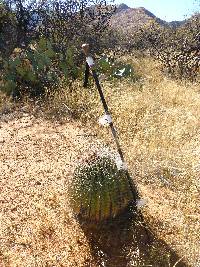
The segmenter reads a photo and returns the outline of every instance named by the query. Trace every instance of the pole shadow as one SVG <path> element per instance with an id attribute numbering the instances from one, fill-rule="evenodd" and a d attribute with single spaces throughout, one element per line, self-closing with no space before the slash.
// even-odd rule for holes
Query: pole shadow
<path id="1" fill-rule="evenodd" d="M 158 239 L 154 233 L 149 229 L 148 225 L 145 224 L 141 214 L 133 209 L 129 206 L 125 211 L 116 218 L 111 221 L 97 224 L 87 222 L 79 218 L 79 222 L 89 242 L 92 255 L 94 259 L 95 263 L 85 263 L 85 267 L 130 267 L 135 266 L 140 267 L 144 266 L 161 267 L 187 267 L 188 265 L 182 260 L 181 260 L 179 255 L 174 251 L 162 240 Z"/>

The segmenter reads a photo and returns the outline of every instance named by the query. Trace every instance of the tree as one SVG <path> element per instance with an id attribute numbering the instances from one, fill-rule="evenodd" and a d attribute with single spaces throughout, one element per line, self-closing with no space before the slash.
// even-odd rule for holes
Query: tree
<path id="1" fill-rule="evenodd" d="M 0 2 L 0 57 L 5 58 L 7 58 L 15 46 L 17 36 L 16 21 L 15 16 L 12 12 L 8 5 L 3 4 L 5 3 Z"/>
<path id="2" fill-rule="evenodd" d="M 15 14 L 17 31 L 17 37 L 16 46 L 19 47 L 26 45 L 32 40 L 36 38 L 43 37 L 51 40 L 57 50 L 64 52 L 69 43 L 73 44 L 79 40 L 85 40 L 85 41 L 97 39 L 100 37 L 105 30 L 111 16 L 115 10 L 115 6 L 110 4 L 110 1 L 100 0 L 68 0 L 64 1 L 58 0 L 49 1 L 29 0 L 3 0 L 4 5 L 9 7 L 10 10 Z"/>
<path id="3" fill-rule="evenodd" d="M 109 5 L 108 1 L 98 0 L 71 0 L 63 1 L 59 0 L 45 1 L 34 0 L 30 1 L 24 0 L 4 0 L 4 6 L 8 7 L 9 11 L 15 19 L 16 37 L 13 43 L 13 48 L 20 48 L 20 52 L 16 54 L 15 51 L 11 54 L 7 61 L 5 60 L 3 66 L 5 86 L 4 87 L 7 92 L 16 91 L 18 96 L 25 93 L 31 93 L 31 95 L 41 95 L 48 88 L 54 87 L 64 78 L 70 80 L 77 79 L 77 67 L 80 62 L 80 48 L 81 42 L 90 42 L 97 51 L 99 50 L 102 37 L 106 31 L 109 20 L 115 9 L 115 5 Z M 8 26 L 4 24 L 5 29 Z"/>

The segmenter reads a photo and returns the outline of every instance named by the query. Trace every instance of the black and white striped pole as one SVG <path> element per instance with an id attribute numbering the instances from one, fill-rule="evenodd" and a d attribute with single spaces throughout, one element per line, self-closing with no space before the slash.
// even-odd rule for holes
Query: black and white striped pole
<path id="1" fill-rule="evenodd" d="M 103 107 L 105 112 L 105 117 L 104 115 L 103 120 L 107 122 L 107 124 L 109 124 L 113 137 L 114 140 L 116 144 L 118 153 L 120 158 L 120 169 L 121 169 L 125 172 L 133 197 L 133 201 L 137 206 L 139 199 L 139 194 L 137 189 L 132 179 L 129 174 L 127 167 L 119 141 L 116 130 L 113 123 L 112 118 L 109 111 L 108 106 L 105 99 L 97 74 L 94 67 L 95 67 L 95 63 L 91 55 L 90 54 L 89 48 L 89 44 L 83 44 L 82 47 L 84 53 L 86 57 L 86 69 L 85 74 L 84 87 L 87 87 L 90 69 L 96 85 L 96 86 L 98 90 Z"/>

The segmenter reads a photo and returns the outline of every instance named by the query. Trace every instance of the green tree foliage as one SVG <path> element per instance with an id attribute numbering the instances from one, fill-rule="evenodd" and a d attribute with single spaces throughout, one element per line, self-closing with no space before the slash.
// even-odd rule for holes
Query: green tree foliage
<path id="1" fill-rule="evenodd" d="M 80 54 L 80 48 L 81 42 L 89 41 L 92 45 L 95 51 L 100 50 L 97 44 L 101 39 L 106 30 L 111 15 L 115 9 L 113 5 L 108 5 L 107 1 L 97 0 L 71 0 L 61 1 L 57 0 L 49 1 L 44 1 L 4 0 L 3 5 L 10 15 L 15 25 L 16 38 L 7 39 L 12 43 L 12 48 L 8 57 L 2 59 L 1 66 L 1 72 L 4 83 L 3 90 L 7 92 L 14 91 L 15 96 L 26 93 L 30 95 L 41 95 L 48 88 L 56 87 L 60 81 L 65 78 L 69 81 L 77 78 L 78 68 L 81 62 Z M 8 33 L 9 29 L 5 14 L 2 20 L 2 26 Z M 6 35 L 2 31 L 2 38 L 6 39 Z M 3 48 L 7 45 L 5 42 L 1 51 L 3 55 Z M 16 49 L 21 52 L 16 54 Z"/>
<path id="2" fill-rule="evenodd" d="M 108 1 L 96 0 L 82 0 L 80 1 L 67 1 L 63 2 L 57 1 L 52 3 L 49 12 L 45 12 L 49 7 L 44 6 L 39 13 L 42 21 L 38 28 L 39 31 L 42 35 L 51 40 L 56 49 L 60 51 L 66 51 L 66 46 L 73 44 L 73 46 L 79 47 L 81 42 L 89 42 L 95 51 L 98 51 L 102 46 L 101 38 L 104 36 L 106 30 L 111 16 L 115 10 L 115 7 L 112 5 L 108 5 Z"/>
<path id="3" fill-rule="evenodd" d="M 109 3 L 112 0 L 67 0 L 63 1 L 57 0 L 50 1 L 26 0 L 3 0 L 3 5 L 10 8 L 8 9 L 14 14 L 16 22 L 17 34 L 17 40 L 16 47 L 20 47 L 29 44 L 33 39 L 43 37 L 51 41 L 55 49 L 64 52 L 67 46 L 75 45 L 77 42 L 84 41 L 90 41 L 91 44 L 96 44 L 92 47 L 97 47 L 97 40 L 100 41 L 102 34 L 106 31 L 111 16 L 115 10 L 115 6 Z M 6 27 L 5 23 L 4 27 Z"/>
<path id="4" fill-rule="evenodd" d="M 51 42 L 43 38 L 41 38 L 38 42 L 34 41 L 29 46 L 26 50 L 17 50 L 13 53 L 11 58 L 8 60 L 4 60 L 3 64 L 4 76 L 3 75 L 4 84 L 2 90 L 9 94 L 13 91 L 15 96 L 19 98 L 22 93 L 22 95 L 27 94 L 33 96 L 38 96 L 44 94 L 45 90 L 49 90 L 53 87 L 54 88 L 60 83 L 62 79 L 67 78 L 68 80 L 72 79 L 76 79 L 78 75 L 78 67 L 74 66 L 73 55 L 73 48 L 67 50 L 64 58 L 62 54 L 55 52 L 51 44 Z"/>
<path id="5" fill-rule="evenodd" d="M 116 60 L 115 57 L 109 57 L 105 55 L 106 56 L 101 57 L 99 61 L 98 59 L 97 70 L 99 72 L 97 73 L 106 75 L 108 79 L 109 79 L 118 78 L 116 79 L 128 78 L 132 80 L 132 81 L 136 79 L 137 78 L 131 65 L 132 64 L 127 64 Z"/>
<path id="6" fill-rule="evenodd" d="M 16 31 L 16 21 L 15 16 L 11 11 L 9 7 L 2 2 L 0 2 L 0 58 L 4 58 L 8 57 L 15 47 L 16 40 L 17 36 Z"/>

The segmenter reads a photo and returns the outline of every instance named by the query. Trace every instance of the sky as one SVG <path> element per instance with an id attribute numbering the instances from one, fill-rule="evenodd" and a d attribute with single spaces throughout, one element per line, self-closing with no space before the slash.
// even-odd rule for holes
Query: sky
<path id="1" fill-rule="evenodd" d="M 199 11 L 200 11 L 200 0 L 115 0 L 114 2 L 117 4 L 123 3 L 128 5 L 130 7 L 143 7 L 145 8 L 161 19 L 168 21 L 179 20 L 183 20 L 186 18 L 190 17 L 194 12 Z"/>

